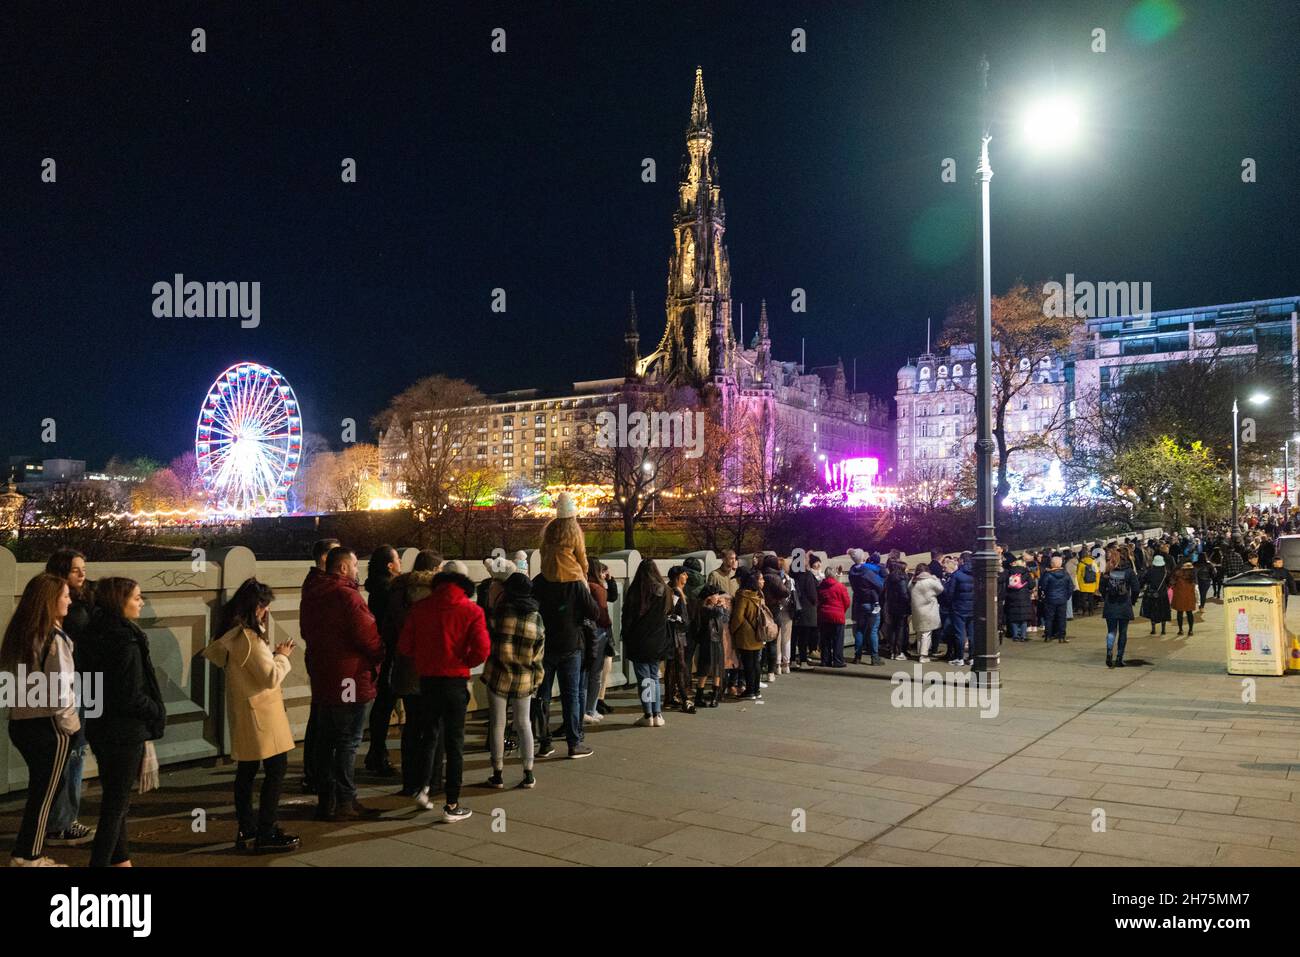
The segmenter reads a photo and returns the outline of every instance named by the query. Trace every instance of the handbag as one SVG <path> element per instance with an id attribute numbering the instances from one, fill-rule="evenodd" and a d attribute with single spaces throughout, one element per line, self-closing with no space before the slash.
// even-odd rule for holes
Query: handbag
<path id="1" fill-rule="evenodd" d="M 762 635 L 762 640 L 766 643 L 774 641 L 779 635 L 780 629 L 772 613 L 765 603 L 760 599 L 758 603 Z"/>
<path id="2" fill-rule="evenodd" d="M 158 788 L 160 784 L 159 765 L 154 745 L 152 740 L 147 740 L 144 745 L 141 763 L 138 774 L 138 789 L 141 794 Z"/>

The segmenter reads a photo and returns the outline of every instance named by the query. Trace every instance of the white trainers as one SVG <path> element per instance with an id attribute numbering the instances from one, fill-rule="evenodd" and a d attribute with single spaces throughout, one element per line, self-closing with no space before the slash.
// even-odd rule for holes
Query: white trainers
<path id="1" fill-rule="evenodd" d="M 766 688 L 768 687 L 768 683 L 760 680 L 759 684 L 760 688 Z"/>
<path id="2" fill-rule="evenodd" d="M 16 857 L 11 857 L 10 864 L 11 867 L 66 867 L 67 865 L 56 863 L 53 859 L 43 856 L 35 859 L 27 859 Z"/>
<path id="3" fill-rule="evenodd" d="M 659 727 L 665 727 L 665 720 L 662 714 L 658 715 L 655 715 L 652 720 L 654 721 L 654 726 Z"/>
<path id="4" fill-rule="evenodd" d="M 594 715 L 590 714 L 584 714 L 583 719 L 583 725 L 597 724 L 603 721 L 603 716 L 598 714 Z"/>
<path id="5" fill-rule="evenodd" d="M 429 787 L 424 787 L 415 798 L 417 806 L 425 810 L 433 810 L 435 806 L 429 796 Z"/>
<path id="6" fill-rule="evenodd" d="M 654 716 L 644 715 L 634 722 L 634 726 L 641 727 L 655 727 Z"/>
<path id="7" fill-rule="evenodd" d="M 922 656 L 918 659 L 920 663 L 928 663 L 932 660 L 927 656 Z"/>

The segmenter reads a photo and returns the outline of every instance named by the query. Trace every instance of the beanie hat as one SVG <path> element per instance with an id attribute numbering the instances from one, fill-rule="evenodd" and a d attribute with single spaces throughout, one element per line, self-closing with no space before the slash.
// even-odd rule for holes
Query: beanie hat
<path id="1" fill-rule="evenodd" d="M 700 559 L 696 557 L 689 557 L 685 559 L 683 564 L 686 569 L 698 572 L 702 572 L 702 563 Z"/>
<path id="2" fill-rule="evenodd" d="M 442 572 L 457 574 L 468 577 L 468 568 L 464 563 L 458 560 L 452 560 L 445 563 L 442 568 Z"/>
<path id="3" fill-rule="evenodd" d="M 531 583 L 524 573 L 516 572 L 506 578 L 504 584 L 505 594 L 507 598 L 514 600 L 531 597 Z"/>
<path id="4" fill-rule="evenodd" d="M 556 519 L 572 518 L 576 517 L 577 513 L 576 504 L 571 494 L 567 492 L 561 492 L 556 500 Z"/>
<path id="5" fill-rule="evenodd" d="M 855 548 L 850 550 L 848 554 L 855 564 L 859 564 L 863 562 L 865 553 L 861 548 Z"/>
<path id="6" fill-rule="evenodd" d="M 515 563 L 502 556 L 485 559 L 483 563 L 492 578 L 499 581 L 503 581 L 513 573 L 517 573 L 518 569 Z"/>

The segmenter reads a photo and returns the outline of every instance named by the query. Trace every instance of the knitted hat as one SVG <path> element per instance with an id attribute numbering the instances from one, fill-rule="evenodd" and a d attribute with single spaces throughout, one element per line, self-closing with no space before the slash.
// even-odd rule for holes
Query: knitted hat
<path id="1" fill-rule="evenodd" d="M 515 572 L 505 579 L 504 586 L 506 598 L 514 600 L 531 597 L 531 583 L 525 574 Z"/>
<path id="2" fill-rule="evenodd" d="M 853 548 L 848 553 L 854 564 L 859 564 L 863 562 L 865 554 L 863 550 L 859 548 Z"/>
<path id="3" fill-rule="evenodd" d="M 449 560 L 442 567 L 442 572 L 453 573 L 468 577 L 468 568 L 464 563 L 458 560 Z"/>
<path id="4" fill-rule="evenodd" d="M 571 494 L 567 492 L 561 492 L 556 500 L 556 519 L 573 518 L 577 516 L 577 509 L 576 504 Z"/>
<path id="5" fill-rule="evenodd" d="M 686 569 L 698 572 L 702 572 L 702 561 L 697 557 L 689 557 L 685 559 L 683 564 Z"/>
<path id="6" fill-rule="evenodd" d="M 519 572 L 516 564 L 503 556 L 486 558 L 483 563 L 492 578 L 502 582 L 512 574 Z"/>

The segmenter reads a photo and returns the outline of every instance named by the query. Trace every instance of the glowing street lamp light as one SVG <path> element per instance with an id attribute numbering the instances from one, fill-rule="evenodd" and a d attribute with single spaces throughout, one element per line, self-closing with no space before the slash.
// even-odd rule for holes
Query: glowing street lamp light
<path id="1" fill-rule="evenodd" d="M 982 57 L 979 68 L 984 125 L 978 170 L 981 183 L 982 223 L 982 308 L 978 316 L 976 343 L 976 393 L 977 429 L 975 446 L 977 488 L 976 499 L 978 532 L 974 556 L 976 587 L 972 643 L 973 669 L 990 689 L 1001 686 L 997 612 L 999 570 L 996 543 L 995 516 L 995 488 L 993 480 L 992 391 L 992 331 L 990 225 L 990 182 L 993 174 L 989 157 L 990 129 L 987 104 L 989 63 Z M 1022 122 L 1025 145 L 1036 152 L 1053 151 L 1070 146 L 1078 138 L 1082 124 L 1078 107 L 1070 97 L 1054 94 L 1031 107 Z"/>
<path id="2" fill-rule="evenodd" d="M 1052 151 L 1073 146 L 1079 137 L 1082 126 L 1081 112 L 1077 102 L 1069 95 L 1059 94 L 1046 97 L 1033 103 L 1027 108 L 1022 121 L 1022 131 L 1025 144 L 1035 151 Z"/>
<path id="3" fill-rule="evenodd" d="M 1231 510 L 1231 528 L 1232 534 L 1236 534 L 1238 521 L 1239 472 L 1238 459 L 1239 432 L 1238 417 L 1238 403 L 1235 395 L 1232 408 L 1233 424 L 1232 483 L 1231 492 L 1232 497 Z M 1272 396 L 1259 390 L 1255 390 L 1247 399 L 1250 404 L 1256 406 L 1265 405 Z"/>

